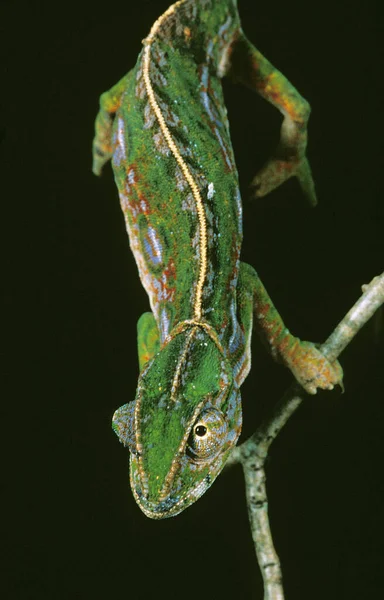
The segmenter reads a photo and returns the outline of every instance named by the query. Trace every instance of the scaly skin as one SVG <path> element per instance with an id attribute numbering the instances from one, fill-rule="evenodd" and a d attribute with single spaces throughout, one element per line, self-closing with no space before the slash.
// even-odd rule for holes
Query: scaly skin
<path id="1" fill-rule="evenodd" d="M 313 205 L 316 201 L 310 170 L 305 157 L 306 126 L 310 108 L 283 76 L 248 42 L 242 32 L 235 0 L 182 0 L 173 5 L 155 22 L 133 69 L 116 86 L 101 96 L 94 143 L 94 172 L 99 175 L 104 164 L 111 159 L 131 246 L 153 312 L 144 314 L 138 322 L 138 343 L 140 371 L 136 399 L 116 410 L 112 427 L 131 452 L 130 475 L 134 496 L 145 515 L 158 519 L 178 514 L 203 494 L 220 472 L 241 431 L 240 387 L 250 369 L 250 344 L 253 319 L 275 358 L 288 365 L 306 390 L 314 394 L 317 387 L 330 388 L 342 378 L 338 365 L 330 365 L 312 345 L 294 338 L 285 327 L 253 268 L 239 261 L 242 238 L 242 210 L 237 174 L 220 80 L 225 74 L 253 88 L 277 106 L 284 114 L 280 143 L 275 155 L 254 180 L 256 195 L 263 195 L 291 176 L 296 174 Z"/>

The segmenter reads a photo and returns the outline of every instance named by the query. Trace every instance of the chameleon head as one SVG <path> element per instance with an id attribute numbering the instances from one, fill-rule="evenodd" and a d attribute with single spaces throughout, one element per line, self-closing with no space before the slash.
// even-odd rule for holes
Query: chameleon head
<path id="1" fill-rule="evenodd" d="M 171 338 L 144 368 L 139 378 L 136 400 L 117 409 L 113 418 L 113 427 L 121 442 L 128 446 L 131 452 L 130 471 L 131 486 L 135 499 L 144 513 L 149 517 L 158 519 L 175 516 L 193 503 L 208 489 L 222 469 L 239 436 L 241 428 L 241 407 L 239 391 L 233 380 L 232 368 L 213 338 L 203 328 L 193 327 L 178 333 Z"/>

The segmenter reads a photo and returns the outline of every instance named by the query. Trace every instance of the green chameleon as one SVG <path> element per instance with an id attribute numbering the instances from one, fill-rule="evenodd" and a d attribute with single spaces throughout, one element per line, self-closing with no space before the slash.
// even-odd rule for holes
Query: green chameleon
<path id="1" fill-rule="evenodd" d="M 312 344 L 291 336 L 253 268 L 240 260 L 242 237 L 242 203 L 220 79 L 225 76 L 250 87 L 276 106 L 284 115 L 279 145 L 275 154 L 252 181 L 255 197 L 263 196 L 290 177 L 295 175 L 312 204 L 316 203 L 314 187 L 305 152 L 310 106 L 248 40 L 242 31 L 235 0 L 179 0 L 157 19 L 145 41 L 135 67 L 101 98 L 93 147 L 93 172 L 98 175 L 110 157 L 133 253 L 143 285 L 149 297 L 151 312 L 144 313 L 138 321 L 138 348 L 140 372 L 135 400 L 119 408 L 113 416 L 113 427 L 121 442 L 130 449 L 130 482 L 137 504 L 148 517 L 159 519 L 176 515 L 189 506 L 205 492 L 219 474 L 238 439 L 242 423 L 240 387 L 249 372 L 251 360 L 250 346 L 253 323 L 276 359 L 288 366 L 306 391 L 315 394 L 317 387 L 331 389 L 343 379 L 339 363 L 330 364 Z"/>

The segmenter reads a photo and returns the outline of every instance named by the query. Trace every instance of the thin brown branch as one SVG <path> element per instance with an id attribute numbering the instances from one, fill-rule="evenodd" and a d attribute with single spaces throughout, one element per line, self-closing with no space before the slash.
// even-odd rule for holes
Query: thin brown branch
<path id="1" fill-rule="evenodd" d="M 271 416 L 261 424 L 253 435 L 245 442 L 234 450 L 228 464 L 242 463 L 246 486 L 246 493 L 249 519 L 258 562 L 264 580 L 264 600 L 284 600 L 284 594 L 280 561 L 273 544 L 268 515 L 268 503 L 265 483 L 266 479 L 264 465 L 271 444 L 293 413 L 297 410 L 307 393 L 295 382 L 276 405 Z M 384 273 L 379 276 L 375 277 L 371 283 L 363 287 L 364 293 L 335 329 L 319 350 L 331 361 L 335 360 L 358 332 L 384 302 Z"/>

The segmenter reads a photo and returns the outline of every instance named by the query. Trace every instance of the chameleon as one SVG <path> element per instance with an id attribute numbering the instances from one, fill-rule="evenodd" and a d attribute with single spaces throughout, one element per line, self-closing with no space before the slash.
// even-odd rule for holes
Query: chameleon
<path id="1" fill-rule="evenodd" d="M 315 187 L 306 155 L 307 129 L 310 105 L 250 42 L 242 31 L 236 0 L 180 0 L 169 7 L 154 23 L 133 68 L 112 88 L 101 95 L 93 145 L 93 172 L 99 176 L 105 163 L 111 160 L 130 244 L 152 310 L 141 315 L 137 325 L 139 376 L 135 399 L 115 410 L 112 427 L 130 454 L 130 482 L 134 498 L 145 515 L 156 520 L 177 515 L 201 497 L 222 470 L 239 437 L 242 423 L 240 387 L 250 371 L 252 329 L 256 330 L 274 358 L 290 368 L 297 380 L 309 394 L 342 383 L 341 365 L 327 361 L 313 343 L 300 340 L 289 332 L 253 267 L 240 260 L 242 237 L 242 203 L 221 82 L 223 76 L 252 89 L 278 108 L 283 116 L 279 147 L 252 181 L 253 196 L 260 198 L 294 175 L 311 204 L 316 204 Z"/>

